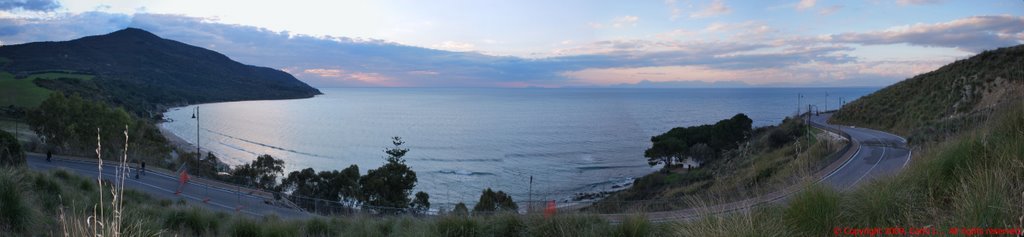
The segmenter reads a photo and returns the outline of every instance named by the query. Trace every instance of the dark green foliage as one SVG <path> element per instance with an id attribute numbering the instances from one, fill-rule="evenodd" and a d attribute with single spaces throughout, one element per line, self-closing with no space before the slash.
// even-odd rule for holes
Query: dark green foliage
<path id="1" fill-rule="evenodd" d="M 840 220 L 839 216 L 841 212 L 840 205 L 841 197 L 839 192 L 827 187 L 815 185 L 808 188 L 794 195 L 789 202 L 789 206 L 784 210 L 785 223 L 789 226 L 794 227 L 793 231 L 801 233 L 805 236 L 817 236 L 824 235 L 830 231 L 833 227 L 838 226 Z"/>
<path id="2" fill-rule="evenodd" d="M 339 232 L 338 230 L 334 228 L 331 224 L 324 220 L 319 218 L 315 218 L 306 222 L 305 229 L 305 236 L 337 236 Z"/>
<path id="3" fill-rule="evenodd" d="M 405 143 L 398 137 L 393 137 L 393 141 L 394 147 L 384 150 L 388 155 L 386 164 L 379 168 L 369 170 L 366 175 L 360 178 L 359 182 L 362 189 L 362 197 L 367 204 L 375 206 L 402 208 L 408 207 L 410 201 L 409 196 L 417 181 L 416 173 L 409 167 L 405 164 L 405 160 L 402 158 L 409 150 L 400 146 Z"/>
<path id="4" fill-rule="evenodd" d="M 265 154 L 260 156 L 249 164 L 240 165 L 235 167 L 232 171 L 232 175 L 237 178 L 243 183 L 252 185 L 257 188 L 267 190 L 278 190 L 277 177 L 283 174 L 284 165 L 284 161 L 276 159 L 269 155 Z"/>
<path id="5" fill-rule="evenodd" d="M 517 205 L 510 196 L 502 191 L 495 192 L 489 188 L 486 188 L 482 193 L 478 202 L 473 209 L 474 214 L 492 214 L 498 212 L 518 212 L 518 207 Z"/>
<path id="6" fill-rule="evenodd" d="M 735 148 L 750 135 L 752 120 L 742 113 L 736 115 L 729 119 L 722 120 L 712 125 L 705 125 L 674 128 L 663 134 L 651 138 L 652 146 L 644 152 L 651 166 L 663 163 L 669 168 L 674 160 L 680 160 L 688 156 L 692 156 L 690 148 L 698 144 L 703 144 L 699 151 L 701 159 L 711 159 L 722 151 Z"/>
<path id="7" fill-rule="evenodd" d="M 281 190 L 303 198 L 294 198 L 296 203 L 306 208 L 311 209 L 315 207 L 315 203 L 310 198 L 322 199 L 332 201 L 338 201 L 344 198 L 355 198 L 359 193 L 359 178 L 360 178 L 358 166 L 353 165 L 341 171 L 322 171 L 317 173 L 311 168 L 307 168 L 302 170 L 289 173 L 280 186 Z"/>
<path id="8" fill-rule="evenodd" d="M 14 166 L 23 165 L 25 162 L 25 154 L 20 143 L 18 141 L 13 134 L 11 134 L 5 131 L 0 131 L 0 166 Z"/>
<path id="9" fill-rule="evenodd" d="M 459 202 L 461 203 L 456 204 L 451 213 L 452 215 L 459 216 L 467 216 L 469 213 L 469 211 L 465 203 Z"/>
<path id="10" fill-rule="evenodd" d="M 95 75 L 94 79 L 86 81 L 64 80 L 37 80 L 43 87 L 65 92 L 90 95 L 127 108 L 139 115 L 150 115 L 169 105 L 204 103 L 222 101 L 266 99 L 307 98 L 321 93 L 281 70 L 241 64 L 219 53 L 171 40 L 164 39 L 140 29 L 129 28 L 105 35 L 91 36 L 64 42 L 40 42 L 0 47 L 0 56 L 9 59 L 0 69 L 18 75 L 41 71 L 51 71 L 57 69 Z"/>
<path id="11" fill-rule="evenodd" d="M 457 216 L 440 218 L 437 222 L 435 230 L 435 234 L 439 236 L 481 236 L 483 233 L 483 226 L 475 219 L 468 218 L 464 215 L 459 215 Z"/>
<path id="12" fill-rule="evenodd" d="M 653 225 L 642 216 L 631 216 L 627 218 L 621 224 L 620 223 L 614 231 L 613 236 L 630 237 L 654 236 Z"/>
<path id="13" fill-rule="evenodd" d="M 423 213 L 430 209 L 429 195 L 427 193 L 420 191 L 422 192 L 417 192 L 414 199 L 410 204 L 410 208 L 419 213 Z"/>
<path id="14" fill-rule="evenodd" d="M 230 236 L 237 237 L 247 237 L 262 236 L 262 226 L 254 221 L 242 218 L 241 218 L 235 221 L 231 226 L 229 230 Z"/>
<path id="15" fill-rule="evenodd" d="M 169 213 L 165 218 L 164 227 L 169 229 L 189 231 L 193 235 L 202 235 L 205 233 L 216 233 L 220 225 L 220 218 L 210 212 L 197 208 L 193 208 L 186 210 L 175 210 Z"/>
<path id="16" fill-rule="evenodd" d="M 767 143 L 770 148 L 778 148 L 789 143 L 802 136 L 806 131 L 804 120 L 799 118 L 794 118 L 786 117 L 778 127 L 768 127 Z"/>
<path id="17" fill-rule="evenodd" d="M 37 215 L 28 200 L 32 200 L 30 189 L 26 186 L 25 175 L 27 174 L 20 169 L 6 168 L 0 168 L 0 199 L 0 233 L 18 233 L 28 230 L 33 223 Z"/>
<path id="18" fill-rule="evenodd" d="M 110 158 L 117 156 L 124 147 L 126 129 L 131 147 L 129 156 L 143 158 L 163 158 L 170 150 L 165 137 L 161 135 L 156 127 L 148 121 L 137 118 L 120 108 L 111 107 L 101 102 L 86 100 L 77 95 L 67 96 L 60 93 L 54 93 L 35 109 L 30 110 L 27 114 L 26 119 L 31 129 L 37 133 L 43 141 L 53 148 L 59 150 L 67 149 L 69 153 L 93 154 L 97 141 L 97 135 L 100 135 L 104 156 Z"/>

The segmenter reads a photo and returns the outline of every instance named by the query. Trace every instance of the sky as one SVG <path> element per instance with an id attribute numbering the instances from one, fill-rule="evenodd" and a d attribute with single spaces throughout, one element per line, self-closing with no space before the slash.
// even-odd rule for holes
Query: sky
<path id="1" fill-rule="evenodd" d="M 40 41 L 64 41 L 90 35 L 104 34 L 128 27 L 141 28 L 162 37 L 214 50 L 243 63 L 278 68 L 316 87 L 794 87 L 885 86 L 986 50 L 1024 43 L 1024 0 L 953 1 L 949 0 L 876 0 L 854 1 L 795 0 L 785 1 L 692 0 L 620 1 L 570 0 L 467 1 L 453 0 L 350 1 L 122 0 L 92 1 L 68 0 L 0 0 L 0 44 L 6 45 Z"/>

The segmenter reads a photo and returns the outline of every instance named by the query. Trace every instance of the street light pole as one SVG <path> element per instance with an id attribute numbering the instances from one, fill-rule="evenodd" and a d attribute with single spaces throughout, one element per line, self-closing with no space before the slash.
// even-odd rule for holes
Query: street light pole
<path id="1" fill-rule="evenodd" d="M 193 114 L 192 118 L 196 120 L 196 128 L 197 130 L 196 135 L 197 157 L 197 162 L 202 162 L 201 148 L 200 137 L 200 127 L 199 110 L 199 106 L 197 105 Z M 209 183 L 204 185 L 205 198 L 202 202 L 207 203 L 210 201 L 209 194 Z"/>

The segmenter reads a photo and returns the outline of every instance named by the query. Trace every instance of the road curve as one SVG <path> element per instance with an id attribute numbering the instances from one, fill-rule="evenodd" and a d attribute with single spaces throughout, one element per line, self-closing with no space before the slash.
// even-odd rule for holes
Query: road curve
<path id="1" fill-rule="evenodd" d="M 851 149 L 844 153 L 831 165 L 816 174 L 818 182 L 843 191 L 850 190 L 870 180 L 894 174 L 901 170 L 908 164 L 911 157 L 911 151 L 908 147 L 904 138 L 886 132 L 863 128 L 828 124 L 827 121 L 831 114 L 823 114 L 819 116 L 812 116 L 810 120 L 812 126 L 838 133 L 850 139 L 850 145 Z M 710 214 L 716 214 L 727 213 L 762 205 L 784 203 L 790 195 L 799 191 L 805 186 L 801 185 L 796 185 L 757 197 L 735 202 L 731 202 L 703 207 L 669 211 L 642 213 L 649 221 L 660 222 L 695 219 Z M 599 214 L 614 223 L 636 214 L 624 214 Z"/>
<path id="2" fill-rule="evenodd" d="M 820 179 L 820 183 L 826 184 L 838 190 L 849 190 L 872 179 L 894 174 L 904 168 L 910 161 L 912 152 L 907 145 L 904 138 L 886 132 L 863 128 L 848 126 L 831 125 L 826 123 L 831 114 L 811 117 L 811 123 L 817 127 L 839 130 L 848 135 L 852 142 L 860 144 L 859 150 L 850 158 L 835 170 Z"/>
<path id="3" fill-rule="evenodd" d="M 178 177 L 169 173 L 149 171 L 144 175 L 135 180 L 133 172 L 125 181 L 125 187 L 146 193 L 156 198 L 161 199 L 175 200 L 182 199 L 194 206 L 200 206 L 211 210 L 232 213 L 242 214 L 254 217 L 261 217 L 272 214 L 284 218 L 302 218 L 308 217 L 312 215 L 302 211 L 274 204 L 271 197 L 255 194 L 252 190 L 224 185 L 207 185 L 210 181 L 199 180 L 192 176 L 193 181 L 181 187 L 182 193 L 176 193 L 180 186 Z M 96 162 L 69 157 L 55 156 L 51 162 L 47 162 L 43 154 L 27 153 L 27 163 L 29 168 L 42 171 L 63 169 L 95 180 L 99 173 Z M 103 174 L 103 179 L 112 181 L 117 180 L 118 168 L 109 161 L 104 161 Z"/>

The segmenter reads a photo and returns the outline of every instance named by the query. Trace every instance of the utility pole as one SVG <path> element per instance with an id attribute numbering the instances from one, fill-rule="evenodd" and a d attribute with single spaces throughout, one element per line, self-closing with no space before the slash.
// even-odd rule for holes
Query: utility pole
<path id="1" fill-rule="evenodd" d="M 527 214 L 531 213 L 532 209 L 533 202 L 532 201 L 532 190 L 533 176 L 531 175 L 529 180 L 528 197 L 528 205 Z"/>
<path id="2" fill-rule="evenodd" d="M 808 110 L 806 129 L 807 144 L 809 147 L 810 143 L 810 129 L 811 123 L 810 125 L 811 116 L 811 112 L 810 114 L 811 109 L 811 105 L 809 103 L 807 112 Z"/>
<path id="3" fill-rule="evenodd" d="M 826 90 L 825 94 L 825 98 L 824 111 L 827 112 L 828 112 L 827 107 L 828 103 L 828 99 L 827 101 L 829 95 L 828 94 Z"/>
<path id="4" fill-rule="evenodd" d="M 800 109 L 801 104 L 802 94 L 798 93 L 798 97 L 797 110 L 797 115 L 795 116 L 800 116 L 801 112 L 800 114 L 801 108 Z"/>

